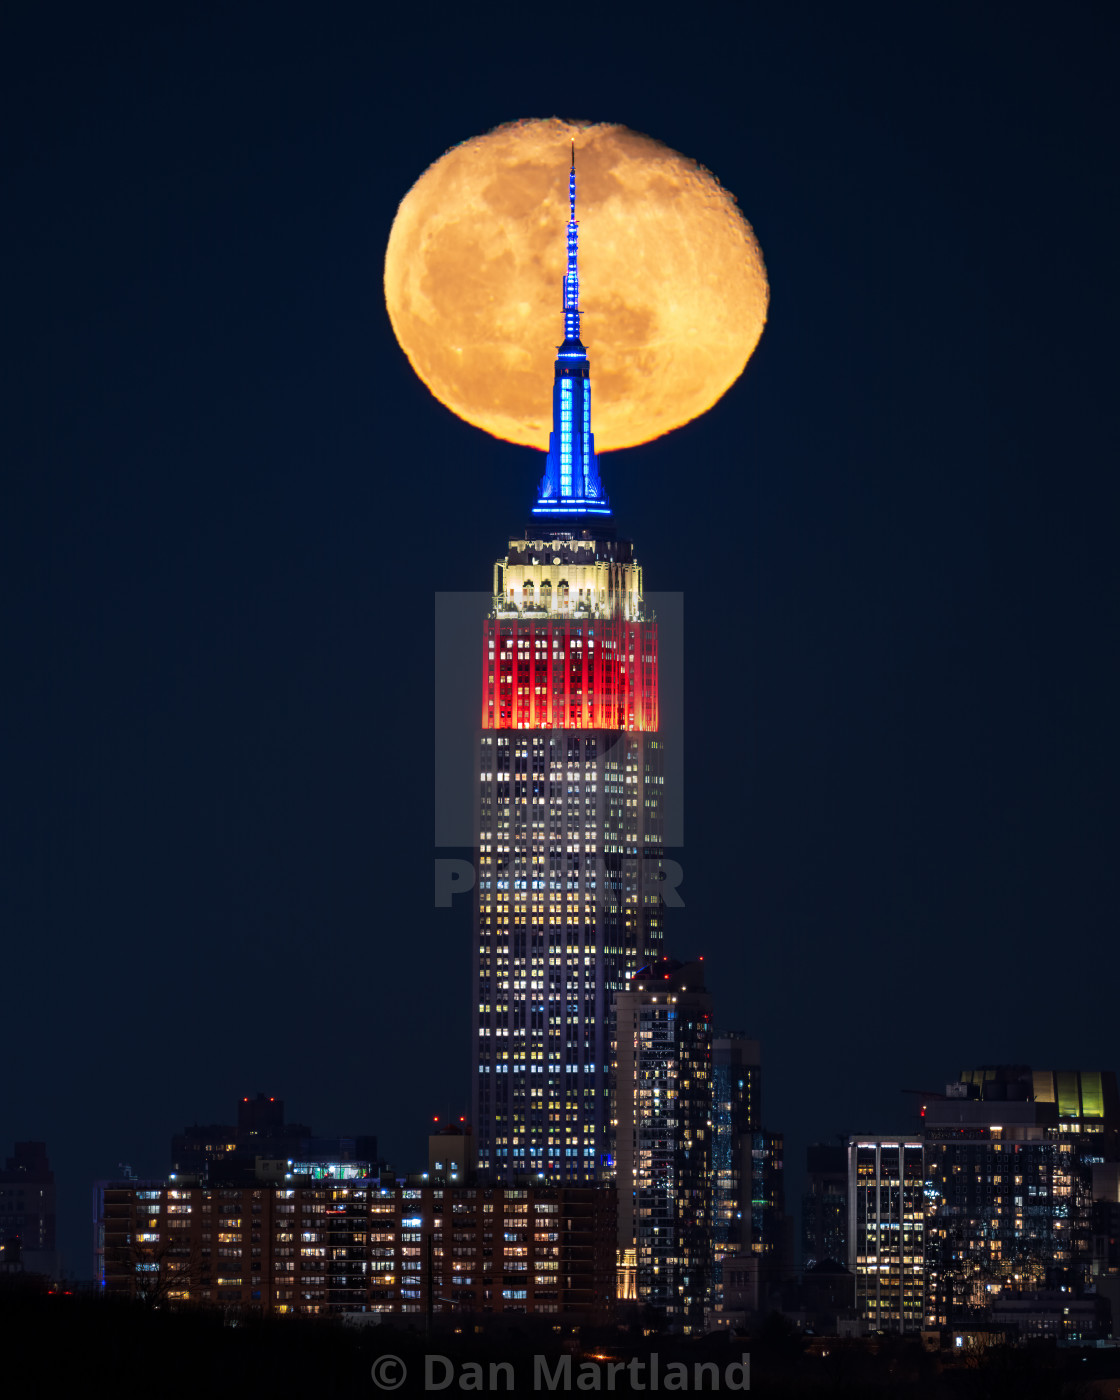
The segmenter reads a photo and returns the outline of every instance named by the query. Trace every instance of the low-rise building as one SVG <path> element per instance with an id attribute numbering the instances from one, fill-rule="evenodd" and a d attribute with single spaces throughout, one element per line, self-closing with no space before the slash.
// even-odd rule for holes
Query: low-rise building
<path id="1" fill-rule="evenodd" d="M 100 1286 L 107 1295 L 244 1308 L 267 1314 L 556 1314 L 596 1322 L 610 1321 L 614 1305 L 616 1198 L 613 1187 L 544 1186 L 383 1185 L 373 1176 L 219 1186 L 179 1180 L 162 1183 L 123 1181 L 101 1183 L 99 1190 Z"/>
<path id="2" fill-rule="evenodd" d="M 1108 1304 L 1103 1298 L 1092 1295 L 1078 1297 L 1060 1290 L 1039 1290 L 1000 1297 L 989 1310 L 992 1324 L 1012 1330 L 1022 1340 L 1054 1339 L 1076 1342 L 1107 1336 Z"/>

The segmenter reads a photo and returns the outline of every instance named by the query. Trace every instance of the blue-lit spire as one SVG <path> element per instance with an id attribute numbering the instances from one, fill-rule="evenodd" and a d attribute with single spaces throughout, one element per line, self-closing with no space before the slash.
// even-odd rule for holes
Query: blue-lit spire
<path id="1" fill-rule="evenodd" d="M 578 224 L 576 217 L 575 149 L 573 140 L 569 185 L 570 217 L 567 227 L 567 268 L 563 285 L 565 340 L 558 350 L 555 368 L 553 403 L 553 424 L 546 463 L 534 515 L 561 516 L 611 515 L 609 502 L 603 493 L 590 423 L 590 369 L 586 350 L 580 339 L 578 252 Z"/>
<path id="2" fill-rule="evenodd" d="M 567 270 L 564 282 L 565 342 L 580 345 L 578 253 L 578 224 L 575 213 L 576 198 L 575 150 L 573 139 L 569 183 L 570 217 L 567 229 Z"/>

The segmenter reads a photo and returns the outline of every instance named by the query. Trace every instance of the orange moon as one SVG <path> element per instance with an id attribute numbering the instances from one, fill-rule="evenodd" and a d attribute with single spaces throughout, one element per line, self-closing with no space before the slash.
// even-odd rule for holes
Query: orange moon
<path id="1" fill-rule="evenodd" d="M 453 148 L 426 170 L 402 201 L 389 236 L 384 273 L 386 304 L 395 335 L 416 372 L 434 396 L 458 416 L 501 439 L 544 450 L 549 439 L 554 353 L 563 337 L 562 282 L 565 266 L 570 142 L 576 140 L 582 332 L 592 364 L 592 424 L 599 452 L 631 447 L 665 434 L 706 412 L 741 375 L 767 320 L 768 287 L 761 249 L 733 196 L 702 165 L 622 125 L 586 125 L 554 119 L 512 122 Z"/>

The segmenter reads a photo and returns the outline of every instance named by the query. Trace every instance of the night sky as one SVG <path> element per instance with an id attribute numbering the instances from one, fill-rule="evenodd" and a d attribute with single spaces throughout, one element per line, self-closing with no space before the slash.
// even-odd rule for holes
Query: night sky
<path id="1" fill-rule="evenodd" d="M 806 1143 L 845 1131 L 906 1130 L 914 1108 L 902 1089 L 936 1087 L 980 1061 L 1117 1068 L 1117 922 L 1117 237 L 1115 7 L 789 5 L 426 7 L 85 7 L 9 5 L 0 39 L 2 162 L 3 759 L 0 894 L 3 993 L 0 1157 L 17 1137 L 46 1139 L 60 1186 L 60 1239 L 71 1273 L 88 1276 L 90 1183 L 126 1162 L 142 1174 L 168 1171 L 168 1135 L 188 1121 L 229 1121 L 236 1097 L 264 1090 L 321 1133 L 376 1132 L 395 1166 L 416 1168 L 431 1115 L 469 1102 L 470 911 L 433 909 L 433 592 L 488 589 L 493 561 L 525 518 L 543 459 L 472 430 L 431 398 L 395 344 L 383 303 L 380 264 L 398 200 L 450 145 L 522 116 L 620 121 L 700 160 L 736 195 L 760 238 L 771 282 L 770 322 L 745 375 L 711 413 L 682 431 L 601 463 L 620 527 L 636 540 L 648 589 L 685 594 L 685 908 L 667 915 L 667 946 L 679 956 L 706 955 L 722 1024 L 763 1038 L 767 1125 L 785 1130 L 795 1192 Z"/>

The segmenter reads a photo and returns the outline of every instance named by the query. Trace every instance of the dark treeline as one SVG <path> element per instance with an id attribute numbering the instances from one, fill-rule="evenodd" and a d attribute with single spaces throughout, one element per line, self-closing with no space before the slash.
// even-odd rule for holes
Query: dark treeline
<path id="1" fill-rule="evenodd" d="M 534 1388 L 534 1358 L 542 1355 L 553 1375 L 558 1365 L 570 1365 L 571 1393 L 592 1393 L 588 1375 L 598 1371 L 601 1393 L 608 1392 L 608 1365 L 641 1359 L 641 1391 L 649 1395 L 649 1356 L 657 1352 L 662 1392 L 671 1363 L 684 1363 L 693 1394 L 696 1363 L 714 1363 L 719 1375 L 744 1352 L 750 1354 L 750 1394 L 755 1397 L 818 1396 L 838 1400 L 898 1397 L 934 1400 L 1089 1400 L 1103 1379 L 1120 1375 L 1117 1353 L 1059 1349 L 1051 1345 L 999 1349 L 949 1365 L 916 1342 L 883 1339 L 874 1350 L 863 1342 L 828 1341 L 828 1355 L 818 1355 L 778 1316 L 763 1321 L 750 1336 L 689 1339 L 644 1333 L 642 1318 L 629 1327 L 563 1336 L 528 1319 L 521 1326 L 491 1324 L 480 1332 L 465 1323 L 461 1332 L 442 1324 L 428 1334 L 422 1325 L 354 1327 L 327 1320 L 237 1317 L 193 1306 L 176 1310 L 100 1299 L 91 1295 L 46 1293 L 7 1279 L 0 1285 L 0 1328 L 7 1340 L 10 1361 L 21 1353 L 33 1368 L 35 1394 L 77 1394 L 111 1387 L 122 1396 L 155 1394 L 165 1399 L 251 1395 L 372 1396 L 382 1394 L 370 1376 L 377 1359 L 390 1352 L 407 1366 L 407 1379 L 391 1394 L 549 1394 Z M 436 1378 L 449 1381 L 440 1389 L 424 1391 L 425 1354 L 448 1358 L 437 1365 Z M 615 1370 L 613 1393 L 633 1393 L 628 1369 Z M 489 1373 L 494 1362 L 509 1362 L 516 1387 L 507 1392 L 505 1372 Z M 709 1364 L 702 1390 L 711 1391 Z"/>

